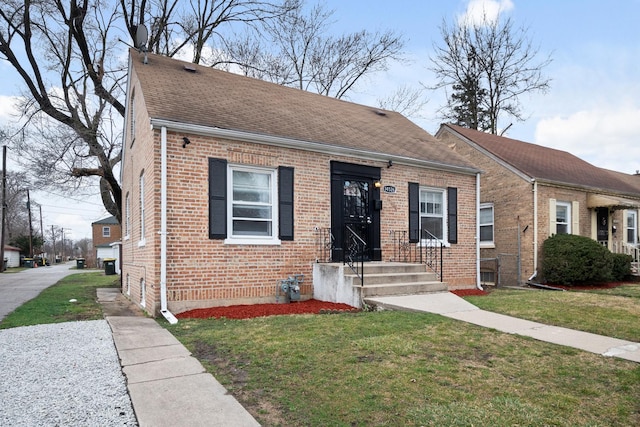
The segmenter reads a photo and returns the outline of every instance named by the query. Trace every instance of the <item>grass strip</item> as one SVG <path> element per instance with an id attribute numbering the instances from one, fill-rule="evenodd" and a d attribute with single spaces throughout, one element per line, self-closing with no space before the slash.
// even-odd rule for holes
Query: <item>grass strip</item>
<path id="1" fill-rule="evenodd" d="M 119 276 L 105 276 L 103 272 L 91 272 L 74 274 L 67 276 L 54 285 L 45 289 L 35 298 L 17 308 L 0 322 L 0 329 L 41 324 L 58 323 L 72 321 L 94 320 L 103 318 L 102 309 L 96 298 L 96 288 L 113 287 L 120 287 Z M 73 298 L 77 302 L 70 302 Z"/>

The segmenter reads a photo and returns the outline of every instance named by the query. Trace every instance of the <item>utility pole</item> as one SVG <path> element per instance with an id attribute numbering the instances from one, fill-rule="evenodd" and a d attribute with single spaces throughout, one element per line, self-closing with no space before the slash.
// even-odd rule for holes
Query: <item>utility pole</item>
<path id="1" fill-rule="evenodd" d="M 63 263 L 65 262 L 64 255 L 64 250 L 65 246 L 64 239 L 64 228 L 61 228 L 61 233 L 62 245 L 61 254 L 62 258 L 61 262 Z"/>
<path id="2" fill-rule="evenodd" d="M 52 237 L 52 248 L 53 264 L 57 263 L 56 262 L 55 242 L 55 236 L 54 229 L 54 225 L 51 225 L 51 229 L 52 229 L 51 233 Z"/>
<path id="3" fill-rule="evenodd" d="M 40 220 L 41 240 L 41 246 L 40 251 L 43 256 L 42 263 L 43 261 L 43 265 L 46 265 L 46 260 L 45 262 L 46 257 L 44 255 L 44 245 L 45 241 L 44 236 L 44 231 L 42 217 L 42 207 L 40 204 L 39 206 Z"/>
<path id="4" fill-rule="evenodd" d="M 5 235 L 6 208 L 7 207 L 6 200 L 6 161 L 7 149 L 6 144 L 3 148 L 2 180 L 2 217 L 0 235 L 0 272 L 4 272 L 6 266 L 4 264 L 4 257 Z"/>
<path id="5" fill-rule="evenodd" d="M 33 238 L 32 217 L 31 213 L 30 196 L 29 190 L 28 188 L 26 189 L 27 197 L 28 219 L 29 221 L 29 229 L 30 233 L 29 238 L 30 258 L 33 258 L 33 241 L 32 243 Z"/>

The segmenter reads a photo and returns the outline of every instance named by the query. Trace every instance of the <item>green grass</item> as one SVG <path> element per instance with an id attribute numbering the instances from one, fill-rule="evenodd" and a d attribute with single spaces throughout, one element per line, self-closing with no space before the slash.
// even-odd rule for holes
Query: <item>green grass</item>
<path id="1" fill-rule="evenodd" d="M 640 284 L 635 283 L 604 290 L 586 291 L 569 291 L 565 292 L 555 291 L 495 290 L 483 297 L 464 297 L 468 301 L 482 309 L 551 325 L 560 326 L 636 342 L 640 341 Z"/>
<path id="2" fill-rule="evenodd" d="M 619 426 L 640 425 L 640 366 L 634 363 L 601 356 L 499 332 L 430 314 L 386 311 L 351 314 L 282 316 L 244 320 L 182 320 L 176 325 L 164 324 L 255 417 L 264 426 L 539 426 Z"/>
<path id="3" fill-rule="evenodd" d="M 103 272 L 92 272 L 90 273 L 79 273 L 70 275 L 61 280 L 56 284 L 42 291 L 38 296 L 19 307 L 0 322 L 0 329 L 40 324 L 102 319 L 102 309 L 96 298 L 96 288 L 113 287 L 120 286 L 118 276 L 105 276 Z M 78 302 L 69 302 L 75 298 Z"/>

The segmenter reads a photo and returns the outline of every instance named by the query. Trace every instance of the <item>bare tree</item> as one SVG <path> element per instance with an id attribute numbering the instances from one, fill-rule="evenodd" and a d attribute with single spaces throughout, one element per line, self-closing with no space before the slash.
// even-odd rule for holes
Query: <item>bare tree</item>
<path id="1" fill-rule="evenodd" d="M 414 88 L 404 85 L 397 88 L 396 91 L 384 98 L 377 98 L 377 104 L 380 108 L 388 110 L 395 111 L 408 117 L 418 117 L 420 111 L 428 102 L 424 95 L 425 89 L 424 87 Z"/>
<path id="2" fill-rule="evenodd" d="M 260 33 L 252 33 L 227 44 L 224 55 L 216 61 L 216 66 L 227 64 L 236 65 L 247 75 L 341 99 L 364 77 L 380 71 L 386 70 L 392 61 L 403 60 L 404 39 L 393 31 L 377 32 L 373 33 L 363 30 L 336 37 L 329 34 L 333 12 L 321 5 L 313 6 L 308 13 L 301 5 L 290 13 L 282 15 L 268 22 L 264 36 Z"/>
<path id="3" fill-rule="evenodd" d="M 19 108 L 24 120 L 21 128 L 12 138 L 21 158 L 43 185 L 83 185 L 86 178 L 99 178 L 100 192 L 105 209 L 121 221 L 121 188 L 114 170 L 121 159 L 121 129 L 125 112 L 123 83 L 126 76 L 126 68 L 122 61 L 122 48 L 118 40 L 125 35 L 135 35 L 139 24 L 150 23 L 149 45 L 153 50 L 170 56 L 190 51 L 195 62 L 201 61 L 205 46 L 222 26 L 234 24 L 256 25 L 260 22 L 279 16 L 297 5 L 297 0 L 192 0 L 188 2 L 172 0 L 43 0 L 5 0 L 0 9 L 0 58 L 8 62 L 22 79 L 25 88 Z"/>
<path id="4" fill-rule="evenodd" d="M 453 88 L 456 98 L 450 98 L 446 108 L 445 118 L 456 117 L 476 128 L 486 119 L 488 123 L 485 129 L 495 134 L 498 132 L 498 119 L 505 114 L 519 120 L 524 120 L 519 97 L 524 94 L 537 91 L 547 92 L 550 80 L 543 76 L 542 71 L 551 61 L 550 56 L 538 61 L 539 49 L 533 46 L 527 35 L 527 28 L 515 28 L 510 18 L 490 20 L 486 17 L 478 24 L 464 21 L 454 25 L 447 24 L 444 20 L 440 28 L 444 45 L 434 45 L 435 56 L 431 58 L 432 70 L 438 78 L 437 88 Z M 457 111 L 453 108 L 462 104 L 463 108 Z"/>

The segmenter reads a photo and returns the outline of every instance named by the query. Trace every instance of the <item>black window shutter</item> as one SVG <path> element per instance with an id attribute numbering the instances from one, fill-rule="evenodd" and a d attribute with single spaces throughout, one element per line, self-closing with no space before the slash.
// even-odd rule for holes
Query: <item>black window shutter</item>
<path id="1" fill-rule="evenodd" d="M 420 239 L 420 215 L 419 184 L 410 182 L 408 188 L 409 198 L 408 202 L 409 206 L 409 243 L 417 243 Z"/>
<path id="2" fill-rule="evenodd" d="M 227 237 L 227 209 L 226 202 L 227 180 L 227 163 L 226 159 L 209 158 L 209 239 L 223 239 Z"/>
<path id="3" fill-rule="evenodd" d="M 278 172 L 279 223 L 279 238 L 282 240 L 294 240 L 294 168 L 288 167 L 279 167 Z"/>
<path id="4" fill-rule="evenodd" d="M 452 187 L 448 187 L 447 190 L 448 217 L 448 242 L 453 244 L 457 244 L 457 188 Z"/>

